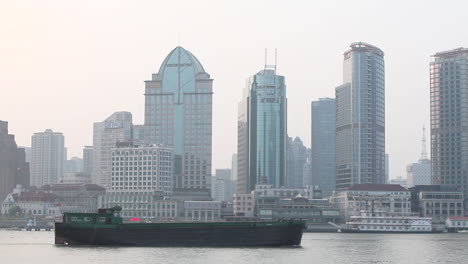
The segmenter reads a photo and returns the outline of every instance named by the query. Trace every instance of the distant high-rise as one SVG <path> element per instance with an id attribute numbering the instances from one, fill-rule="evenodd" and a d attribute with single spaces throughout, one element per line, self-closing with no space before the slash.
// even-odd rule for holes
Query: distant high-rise
<path id="1" fill-rule="evenodd" d="M 83 173 L 87 175 L 92 175 L 93 161 L 93 146 L 85 146 L 83 150 Z"/>
<path id="2" fill-rule="evenodd" d="M 132 114 L 129 112 L 115 112 L 104 121 L 94 123 L 93 134 L 93 160 L 92 164 L 93 168 L 92 173 L 92 182 L 108 189 L 110 189 L 111 177 L 111 159 L 112 149 L 115 148 L 117 143 L 126 142 L 132 142 Z"/>
<path id="3" fill-rule="evenodd" d="M 303 186 L 311 186 L 312 184 L 312 153 L 311 148 L 307 148 L 306 153 L 306 160 L 303 166 Z"/>
<path id="4" fill-rule="evenodd" d="M 111 185 L 110 190 L 123 192 L 128 191 L 155 191 L 163 193 L 165 195 L 171 195 L 173 190 L 172 173 L 172 149 L 165 147 L 153 145 L 147 146 L 136 146 L 132 144 L 121 143 L 118 147 L 111 148 L 111 166 L 112 170 L 111 175 Z"/>
<path id="5" fill-rule="evenodd" d="M 330 196 L 335 189 L 336 181 L 336 158 L 335 154 L 336 148 L 336 101 L 332 98 L 321 98 L 317 101 L 312 101 L 311 106 L 311 125 L 311 146 L 312 156 L 311 160 L 312 180 L 311 185 L 318 186 L 324 196 Z"/>
<path id="6" fill-rule="evenodd" d="M 284 77 L 276 74 L 276 66 L 265 65 L 265 69 L 250 77 L 244 90 L 242 101 L 239 103 L 238 128 L 238 175 L 236 192 L 240 194 L 250 193 L 255 188 L 255 184 L 269 184 L 275 187 L 281 187 L 286 185 L 286 164 L 287 120 L 287 105 L 285 79 Z"/>
<path id="7" fill-rule="evenodd" d="M 432 179 L 433 183 L 456 189 L 463 192 L 465 197 L 468 197 L 468 82 L 468 49 L 464 48 L 440 52 L 433 55 L 433 60 L 430 64 L 430 82 L 431 140 Z"/>
<path id="8" fill-rule="evenodd" d="M 63 175 L 63 172 L 65 156 L 64 137 L 62 133 L 58 132 L 54 132 L 50 129 L 48 129 L 44 132 L 36 133 L 32 136 L 31 153 L 31 169 L 30 186 L 42 187 L 44 185 L 56 184 Z"/>
<path id="9" fill-rule="evenodd" d="M 428 156 L 426 149 L 426 145 L 425 128 L 423 127 L 422 149 L 421 156 L 418 163 L 412 163 L 407 166 L 407 183 L 408 187 L 413 187 L 417 185 L 432 185 L 431 170 L 431 161 Z"/>
<path id="10" fill-rule="evenodd" d="M 232 202 L 234 191 L 234 187 L 233 182 L 231 178 L 231 169 L 216 169 L 216 173 L 212 180 L 212 185 L 211 192 L 213 200 L 218 201 L 225 201 Z"/>
<path id="11" fill-rule="evenodd" d="M 161 144 L 174 148 L 174 187 L 179 191 L 187 193 L 197 191 L 209 193 L 212 161 L 212 100 L 213 92 L 212 85 L 213 81 L 195 56 L 185 49 L 179 46 L 172 50 L 159 68 L 159 72 L 153 75 L 151 80 L 145 82 L 145 139 L 147 144 Z"/>
<path id="12" fill-rule="evenodd" d="M 306 162 L 306 154 L 307 149 L 304 145 L 302 141 L 299 137 L 294 138 L 294 140 L 290 137 L 288 137 L 287 150 L 288 155 L 287 158 L 287 175 L 286 186 L 291 187 L 300 188 L 304 186 L 304 165 Z"/>
<path id="13" fill-rule="evenodd" d="M 21 184 L 24 187 L 29 187 L 29 164 L 25 160 L 25 150 L 17 147 L 15 140 L 14 135 L 8 134 L 8 122 L 2 121 L 0 119 L 0 201 L 3 201 L 6 196 L 11 193 L 17 184 Z"/>
<path id="14" fill-rule="evenodd" d="M 237 179 L 237 153 L 233 153 L 235 154 L 232 154 L 231 165 L 231 180 L 236 181 Z"/>
<path id="15" fill-rule="evenodd" d="M 361 42 L 350 44 L 351 49 L 344 53 L 343 72 L 343 85 L 336 87 L 336 189 L 345 188 L 355 184 L 385 184 L 385 79 L 384 52 L 377 47 Z"/>

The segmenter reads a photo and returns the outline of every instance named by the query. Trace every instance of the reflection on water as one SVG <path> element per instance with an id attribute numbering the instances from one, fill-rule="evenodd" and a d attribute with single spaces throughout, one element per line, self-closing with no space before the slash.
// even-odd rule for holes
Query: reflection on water
<path id="1" fill-rule="evenodd" d="M 302 247 L 286 248 L 143 248 L 121 247 L 79 247 L 53 246 L 53 232 L 39 231 L 8 231 L 0 230 L 0 257 L 1 263 L 33 263 L 38 264 L 66 262 L 68 264 L 90 264 L 99 263 L 120 264 L 161 263 L 170 264 L 174 263 L 209 264 L 252 263 L 343 263 L 348 264 L 361 263 L 425 263 L 468 263 L 468 234 L 351 234 L 329 233 L 306 233 L 303 238 Z"/>

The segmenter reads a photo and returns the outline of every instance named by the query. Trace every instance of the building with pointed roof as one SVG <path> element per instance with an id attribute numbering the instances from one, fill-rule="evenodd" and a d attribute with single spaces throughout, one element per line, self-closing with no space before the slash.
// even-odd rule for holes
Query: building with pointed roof
<path id="1" fill-rule="evenodd" d="M 158 72 L 152 75 L 152 79 L 145 82 L 145 140 L 147 144 L 161 144 L 174 149 L 174 165 L 173 176 L 174 188 L 177 193 L 205 192 L 209 199 L 209 191 L 212 161 L 212 97 L 213 91 L 212 86 L 213 80 L 203 67 L 198 59 L 190 52 L 179 46 L 170 52 L 161 65 Z"/>

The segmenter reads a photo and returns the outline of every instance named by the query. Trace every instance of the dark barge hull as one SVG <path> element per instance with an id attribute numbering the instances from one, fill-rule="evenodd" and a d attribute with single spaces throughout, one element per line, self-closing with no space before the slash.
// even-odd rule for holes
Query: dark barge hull
<path id="1" fill-rule="evenodd" d="M 298 221 L 292 222 L 273 222 L 269 223 L 261 222 L 254 223 L 246 222 L 191 223 L 165 223 L 143 224 L 119 224 L 102 226 L 84 225 L 80 225 L 65 223 L 55 223 L 55 244 L 80 245 L 119 246 L 152 246 L 169 247 L 174 246 L 179 247 L 258 247 L 281 246 L 293 246 L 300 245 L 305 223 Z"/>

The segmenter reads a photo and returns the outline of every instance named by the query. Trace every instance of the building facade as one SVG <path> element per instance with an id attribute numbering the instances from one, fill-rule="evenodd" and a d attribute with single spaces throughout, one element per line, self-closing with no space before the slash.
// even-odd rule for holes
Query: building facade
<path id="1" fill-rule="evenodd" d="M 468 197 L 468 84 L 468 49 L 464 48 L 440 52 L 433 55 L 433 60 L 430 64 L 430 78 L 431 144 L 432 180 L 433 184 L 442 185 L 463 192 L 464 197 Z"/>
<path id="2" fill-rule="evenodd" d="M 124 142 L 132 142 L 132 114 L 129 112 L 115 112 L 105 120 L 102 122 L 98 122 L 94 123 L 93 134 L 93 160 L 92 164 L 93 168 L 92 173 L 92 182 L 101 186 L 107 189 L 110 189 L 111 177 L 111 157 L 112 149 L 115 148 L 117 143 Z"/>
<path id="3" fill-rule="evenodd" d="M 270 66 L 266 65 L 264 69 L 248 79 L 243 95 L 243 100 L 239 103 L 238 122 L 238 175 L 236 192 L 240 194 L 247 194 L 254 189 L 256 184 L 269 184 L 279 187 L 286 185 L 287 126 L 287 105 L 285 79 L 284 77 L 276 74 L 276 66 Z"/>
<path id="4" fill-rule="evenodd" d="M 110 190 L 104 195 L 99 196 L 98 204 L 100 208 L 109 208 L 115 206 L 120 206 L 122 209 L 121 215 L 125 221 L 127 221 L 132 218 L 141 218 L 141 222 L 150 221 L 162 221 L 173 220 L 183 216 L 183 207 L 180 201 L 165 199 L 164 195 L 160 192 L 145 190 Z"/>
<path id="5" fill-rule="evenodd" d="M 44 131 L 46 132 L 35 133 L 32 137 L 31 151 L 30 180 L 30 185 L 32 186 L 41 187 L 45 185 L 54 184 L 58 183 L 63 174 L 64 165 L 64 161 L 66 157 L 64 145 L 64 137 L 62 133 L 58 132 L 53 132 L 50 128 Z"/>
<path id="6" fill-rule="evenodd" d="M 124 146 L 111 149 L 111 190 L 148 190 L 161 192 L 168 196 L 172 194 L 173 186 L 173 177 L 172 173 L 173 163 L 173 152 L 172 148 L 154 145 L 144 146 L 136 146 L 124 143 Z"/>
<path id="7" fill-rule="evenodd" d="M 170 52 L 160 67 L 159 72 L 153 75 L 151 80 L 145 82 L 145 139 L 147 144 L 161 144 L 173 148 L 174 160 L 174 188 L 192 192 L 196 191 L 209 192 L 212 161 L 212 102 L 213 92 L 212 85 L 213 81 L 200 62 L 194 55 L 182 47 L 178 46 Z"/>
<path id="8" fill-rule="evenodd" d="M 83 173 L 91 176 L 92 175 L 93 165 L 93 146 L 85 146 L 83 150 Z"/>
<path id="9" fill-rule="evenodd" d="M 341 214 L 348 219 L 352 216 L 360 216 L 362 211 L 375 211 L 398 215 L 409 215 L 411 212 L 411 195 L 409 190 L 399 185 L 385 184 L 358 184 L 347 188 L 335 191 L 332 197 L 332 202 L 336 204 L 340 210 Z"/>
<path id="10" fill-rule="evenodd" d="M 306 163 L 307 155 L 307 149 L 304 145 L 302 141 L 299 137 L 294 138 L 294 140 L 290 137 L 288 137 L 287 148 L 287 166 L 286 187 L 295 187 L 299 188 L 304 186 L 304 164 Z"/>
<path id="11" fill-rule="evenodd" d="M 335 189 L 336 181 L 336 157 L 335 153 L 336 149 L 336 101 L 332 98 L 321 98 L 317 101 L 312 101 L 311 106 L 311 122 L 312 126 L 311 131 L 311 174 L 312 179 L 310 185 L 318 186 L 323 192 L 323 196 L 330 196 Z"/>
<path id="12" fill-rule="evenodd" d="M 354 184 L 385 184 L 385 80 L 384 55 L 383 51 L 376 47 L 365 43 L 351 43 L 351 49 L 344 53 L 343 72 L 343 85 L 336 88 L 336 188 L 340 189 L 348 187 Z"/>
<path id="13" fill-rule="evenodd" d="M 412 201 L 412 211 L 424 217 L 432 217 L 434 223 L 444 223 L 448 217 L 459 217 L 464 215 L 464 197 L 463 193 L 449 187 L 438 185 L 418 185 L 410 188 Z"/>
<path id="14" fill-rule="evenodd" d="M 8 133 L 8 122 L 0 121 L 0 202 L 10 193 L 11 193 L 17 184 L 21 184 L 25 188 L 29 187 L 29 164 L 25 160 L 25 152 L 23 148 L 18 148 L 14 136 Z"/>

